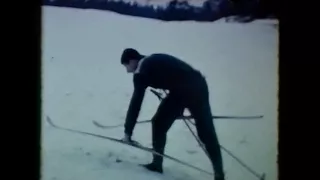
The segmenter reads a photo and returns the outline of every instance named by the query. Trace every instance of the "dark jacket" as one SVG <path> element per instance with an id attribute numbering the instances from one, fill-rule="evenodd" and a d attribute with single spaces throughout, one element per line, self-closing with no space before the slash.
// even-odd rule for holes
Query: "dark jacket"
<path id="1" fill-rule="evenodd" d="M 160 89 L 169 90 L 170 93 L 185 94 L 188 88 L 193 82 L 197 81 L 201 77 L 201 73 L 186 63 L 179 59 L 170 55 L 164 54 L 151 54 L 153 55 L 147 56 L 140 60 L 137 68 L 133 78 L 134 87 L 134 91 L 131 100 L 127 113 L 125 124 L 125 133 L 131 136 L 139 114 L 142 103 L 145 93 L 146 88 L 149 87 Z"/>

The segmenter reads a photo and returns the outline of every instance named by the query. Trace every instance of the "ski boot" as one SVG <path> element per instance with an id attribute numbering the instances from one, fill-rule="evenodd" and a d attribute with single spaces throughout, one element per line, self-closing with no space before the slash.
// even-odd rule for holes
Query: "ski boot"
<path id="1" fill-rule="evenodd" d="M 152 163 L 140 165 L 147 169 L 151 171 L 156 172 L 162 174 L 163 172 L 162 166 L 157 164 L 153 162 Z"/>
<path id="2" fill-rule="evenodd" d="M 156 155 L 155 156 L 154 154 L 152 163 L 141 165 L 145 168 L 151 171 L 160 173 L 161 175 L 163 172 L 162 164 L 163 160 L 163 157 Z"/>

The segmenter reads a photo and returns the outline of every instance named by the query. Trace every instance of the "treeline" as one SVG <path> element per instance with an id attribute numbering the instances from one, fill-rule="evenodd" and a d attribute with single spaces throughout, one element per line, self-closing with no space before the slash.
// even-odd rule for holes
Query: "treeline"
<path id="1" fill-rule="evenodd" d="M 223 17 L 230 16 L 228 15 L 244 14 L 248 11 L 253 11 L 257 4 L 251 3 L 256 1 L 258 0 L 239 0 L 242 1 L 246 1 L 246 3 L 240 3 L 236 0 L 209 0 L 205 1 L 201 7 L 196 7 L 189 4 L 188 1 L 182 1 L 174 0 L 170 1 L 166 7 L 159 7 L 155 8 L 151 5 L 141 5 L 136 2 L 133 3 L 121 1 L 105 0 L 43 0 L 44 5 L 63 7 L 68 7 L 86 9 L 91 9 L 106 10 L 115 12 L 120 14 L 134 16 L 156 19 L 166 21 L 184 21 L 188 20 L 199 21 L 214 21 Z"/>

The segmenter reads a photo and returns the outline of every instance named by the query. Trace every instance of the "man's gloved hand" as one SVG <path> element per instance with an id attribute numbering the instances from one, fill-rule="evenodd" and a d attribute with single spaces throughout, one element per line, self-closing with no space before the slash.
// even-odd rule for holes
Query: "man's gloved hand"
<path id="1" fill-rule="evenodd" d="M 130 136 L 126 134 L 125 134 L 124 138 L 121 139 L 122 141 L 128 144 L 136 145 L 140 145 L 140 143 L 138 143 L 138 142 L 131 139 L 131 136 Z"/>

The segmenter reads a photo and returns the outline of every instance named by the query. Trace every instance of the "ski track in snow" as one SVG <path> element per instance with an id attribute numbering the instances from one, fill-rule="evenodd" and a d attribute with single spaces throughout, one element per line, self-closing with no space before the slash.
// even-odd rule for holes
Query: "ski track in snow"
<path id="1" fill-rule="evenodd" d="M 267 180 L 277 180 L 277 101 L 277 63 L 278 33 L 271 23 L 228 24 L 221 21 L 210 23 L 184 22 L 162 22 L 148 19 L 124 16 L 109 12 L 50 7 L 43 7 L 42 59 L 43 77 L 43 116 L 49 115 L 56 124 L 61 126 L 119 138 L 123 137 L 123 128 L 104 130 L 97 128 L 92 124 L 92 119 L 110 125 L 123 123 L 133 88 L 132 83 L 132 75 L 128 74 L 120 64 L 120 54 L 124 48 L 133 47 L 145 54 L 160 52 L 168 53 L 178 56 L 203 72 L 209 84 L 211 108 L 215 115 L 253 115 L 262 114 L 265 118 L 258 120 L 214 120 L 221 145 L 231 150 L 234 154 L 259 173 L 265 172 Z M 125 180 L 129 179 L 150 180 L 212 180 L 212 177 L 169 160 L 164 161 L 164 176 L 149 172 L 136 165 L 150 162 L 152 155 L 142 151 L 109 141 L 62 131 L 51 128 L 43 118 L 42 129 L 42 180 Z M 183 122 L 177 120 L 168 133 L 166 153 L 203 169 L 211 171 L 211 164 Z M 253 180 L 257 179 L 222 150 L 227 179 L 238 180 Z M 156 110 L 159 100 L 151 92 L 147 91 L 139 118 L 150 119 Z M 151 148 L 151 125 L 146 123 L 137 125 L 134 132 L 134 139 Z"/>

